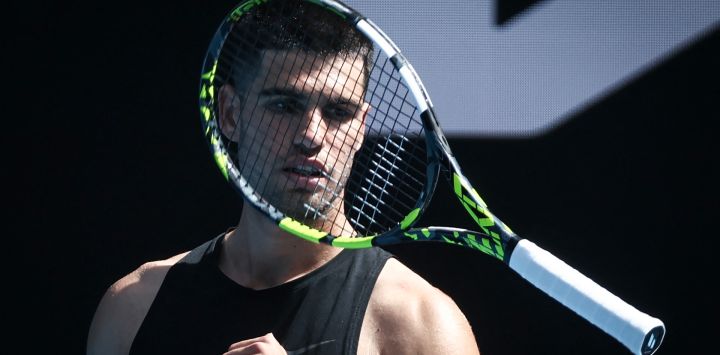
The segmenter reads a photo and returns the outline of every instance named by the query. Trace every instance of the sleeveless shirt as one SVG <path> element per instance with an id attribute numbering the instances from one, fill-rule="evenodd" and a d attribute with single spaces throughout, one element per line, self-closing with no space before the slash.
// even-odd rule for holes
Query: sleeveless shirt
<path id="1" fill-rule="evenodd" d="M 219 270 L 218 263 L 223 234 L 199 246 L 170 268 L 132 344 L 130 354 L 198 354 L 219 355 L 225 352 L 232 343 L 261 336 L 271 332 L 290 355 L 356 354 L 361 327 L 368 301 L 379 274 L 391 254 L 379 248 L 353 250 L 345 249 L 327 263 L 302 277 L 268 289 L 255 290 L 238 285 Z"/>

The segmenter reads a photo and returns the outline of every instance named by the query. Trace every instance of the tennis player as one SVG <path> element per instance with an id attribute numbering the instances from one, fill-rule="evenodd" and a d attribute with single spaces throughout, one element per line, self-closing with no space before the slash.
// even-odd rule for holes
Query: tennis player
<path id="1" fill-rule="evenodd" d="M 480 354 L 468 321 L 452 299 L 380 248 L 352 250 L 311 243 L 286 233 L 253 207 L 243 208 L 238 225 L 192 250 L 166 259 L 146 263 L 111 285 L 100 302 L 90 327 L 87 354 L 409 354 Z M 369 104 L 364 101 L 368 78 L 368 56 L 372 55 L 372 46 L 356 31 L 324 12 L 307 7 L 301 19 L 272 14 L 257 21 L 272 21 L 278 28 L 294 25 L 302 31 L 265 33 L 270 39 L 262 46 L 242 42 L 243 31 L 262 31 L 249 17 L 235 26 L 238 41 L 236 61 L 218 64 L 227 74 L 217 93 L 223 136 L 234 143 L 238 156 L 248 157 L 238 167 L 251 184 L 261 189 L 271 204 L 306 218 L 314 227 L 330 231 L 336 235 L 353 235 L 352 226 L 344 215 L 343 194 L 353 156 L 362 146 Z M 311 40 L 330 37 L 343 38 L 333 42 Z"/>

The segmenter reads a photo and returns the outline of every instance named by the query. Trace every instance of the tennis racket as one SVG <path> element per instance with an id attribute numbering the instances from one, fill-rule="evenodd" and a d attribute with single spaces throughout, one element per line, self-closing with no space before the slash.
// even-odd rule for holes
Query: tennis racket
<path id="1" fill-rule="evenodd" d="M 200 107 L 204 133 L 221 173 L 244 197 L 246 202 L 275 222 L 282 230 L 313 243 L 324 243 L 343 248 L 361 248 L 428 241 L 454 244 L 479 251 L 505 263 L 519 275 L 623 344 L 634 354 L 653 354 L 662 342 L 665 331 L 662 321 L 639 311 L 532 242 L 517 236 L 489 210 L 486 204 L 461 171 L 436 118 L 430 97 L 410 63 L 388 36 L 370 20 L 340 2 L 332 0 L 248 0 L 235 7 L 223 21 L 212 40 L 201 72 Z M 469 215 L 477 223 L 479 231 L 442 227 L 415 228 L 415 223 L 425 210 L 442 175 Z"/>

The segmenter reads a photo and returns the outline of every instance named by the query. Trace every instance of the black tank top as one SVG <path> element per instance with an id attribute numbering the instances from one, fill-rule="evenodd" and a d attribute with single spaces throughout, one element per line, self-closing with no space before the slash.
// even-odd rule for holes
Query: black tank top
<path id="1" fill-rule="evenodd" d="M 196 248 L 170 268 L 131 346 L 130 354 L 196 354 L 219 355 L 225 352 L 232 343 L 260 336 L 272 332 L 290 355 L 337 354 L 356 354 L 361 326 L 370 295 L 379 274 L 390 254 L 379 248 L 353 250 L 345 249 L 323 266 L 300 278 L 269 289 L 255 290 L 241 286 L 224 275 L 217 266 L 222 240 L 222 234 Z"/>

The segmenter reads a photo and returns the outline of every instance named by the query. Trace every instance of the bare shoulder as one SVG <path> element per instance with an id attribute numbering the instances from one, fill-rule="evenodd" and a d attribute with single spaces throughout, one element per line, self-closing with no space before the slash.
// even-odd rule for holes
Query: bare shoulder
<path id="1" fill-rule="evenodd" d="M 88 335 L 87 350 L 87 355 L 100 354 L 128 354 L 131 344 L 170 267 L 188 253 L 183 253 L 164 260 L 148 262 L 142 265 L 135 270 L 118 280 L 109 287 L 103 296 L 95 312 Z"/>
<path id="2" fill-rule="evenodd" d="M 362 353 L 380 354 L 384 353 L 401 354 L 480 354 L 474 335 L 467 319 L 454 301 L 448 296 L 411 270 L 396 259 L 389 259 L 378 278 L 366 312 L 361 333 L 361 346 Z"/>

